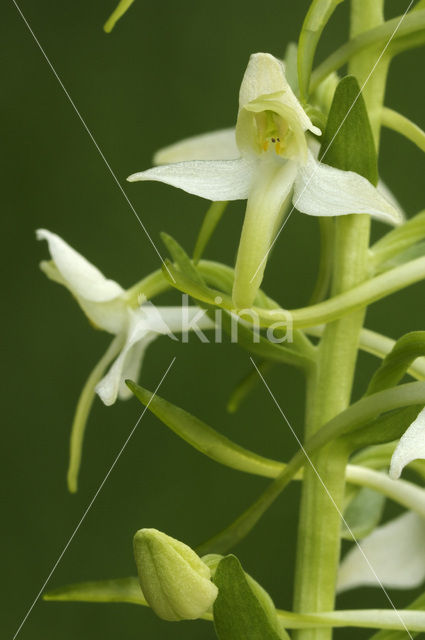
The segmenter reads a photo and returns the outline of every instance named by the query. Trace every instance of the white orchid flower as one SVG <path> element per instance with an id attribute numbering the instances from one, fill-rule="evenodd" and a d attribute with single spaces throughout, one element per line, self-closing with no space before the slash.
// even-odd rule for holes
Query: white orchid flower
<path id="1" fill-rule="evenodd" d="M 251 56 L 240 88 L 238 117 L 235 131 L 230 129 L 202 135 L 173 145 L 157 153 L 155 161 L 162 165 L 130 176 L 128 181 L 149 180 L 160 181 L 213 201 L 248 199 L 237 259 L 233 296 L 237 309 L 251 306 L 262 280 L 267 258 L 290 202 L 301 212 L 316 216 L 334 216 L 355 213 L 365 213 L 394 224 L 401 221 L 400 213 L 367 179 L 353 172 L 341 170 L 319 163 L 309 146 L 309 136 L 322 134 L 312 123 L 287 82 L 283 63 L 269 54 L 258 53 Z"/>
<path id="2" fill-rule="evenodd" d="M 338 587 L 339 592 L 362 586 L 386 587 L 390 588 L 407 589 L 415 588 L 423 583 L 425 579 L 425 520 L 415 513 L 409 511 L 377 528 L 368 536 L 350 550 L 343 559 L 339 568 Z"/>
<path id="3" fill-rule="evenodd" d="M 425 459 L 425 408 L 420 411 L 417 417 L 408 428 L 401 438 L 392 456 L 389 473 L 390 477 L 398 480 L 405 466 L 411 462 L 418 459 Z"/>
<path id="4" fill-rule="evenodd" d="M 133 395 L 125 383 L 126 379 L 137 380 L 139 375 L 144 355 L 149 344 L 160 335 L 169 335 L 175 339 L 174 333 L 186 331 L 192 327 L 192 321 L 196 320 L 196 328 L 202 330 L 215 326 L 205 313 L 197 307 L 156 307 L 148 302 L 136 307 L 132 306 L 124 289 L 116 282 L 107 278 L 92 264 L 57 235 L 41 228 L 37 233 L 37 238 L 47 240 L 52 261 L 43 261 L 40 266 L 44 273 L 51 279 L 63 285 L 71 292 L 90 321 L 94 326 L 115 336 L 107 351 L 89 377 L 80 397 L 74 419 L 71 436 L 71 456 L 68 480 L 71 490 L 76 490 L 76 482 L 80 462 L 82 442 L 86 421 L 96 392 L 106 405 L 112 405 L 117 398 L 126 399 Z"/>

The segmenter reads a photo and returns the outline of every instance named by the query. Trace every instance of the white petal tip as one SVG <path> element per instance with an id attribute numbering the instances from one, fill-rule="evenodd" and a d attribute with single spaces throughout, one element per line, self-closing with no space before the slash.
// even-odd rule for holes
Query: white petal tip
<path id="1" fill-rule="evenodd" d="M 114 394 L 111 389 L 99 383 L 95 389 L 96 393 L 104 404 L 107 406 L 110 406 L 114 404 L 116 400 L 117 394 Z"/>
<path id="2" fill-rule="evenodd" d="M 40 228 L 35 231 L 37 241 L 38 240 L 42 240 L 46 239 L 51 235 L 53 235 L 48 230 Z"/>
<path id="3" fill-rule="evenodd" d="M 133 182 L 143 180 L 143 177 L 141 177 L 143 173 L 142 172 L 136 173 L 132 174 L 125 179 L 129 182 Z"/>

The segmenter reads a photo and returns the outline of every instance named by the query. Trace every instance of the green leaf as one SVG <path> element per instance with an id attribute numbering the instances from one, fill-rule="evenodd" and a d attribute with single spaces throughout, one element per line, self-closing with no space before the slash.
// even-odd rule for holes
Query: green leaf
<path id="1" fill-rule="evenodd" d="M 406 640 L 406 630 L 400 631 L 381 630 L 373 635 L 369 640 Z M 408 606 L 406 610 L 416 610 L 420 611 L 425 610 L 425 593 L 423 593 Z M 419 632 L 411 632 L 411 637 L 413 638 L 417 636 Z"/>
<path id="2" fill-rule="evenodd" d="M 127 603 L 147 606 L 137 577 L 130 577 L 126 578 L 112 579 L 77 583 L 51 590 L 42 597 L 47 601 L 71 601 L 101 603 Z"/>
<path id="3" fill-rule="evenodd" d="M 153 414 L 175 433 L 193 447 L 213 460 L 231 468 L 248 473 L 268 477 L 274 477 L 283 469 L 283 463 L 265 458 L 250 451 L 236 444 L 191 414 L 143 388 L 131 381 L 127 381 L 128 386 L 141 403 L 148 407 Z"/>
<path id="4" fill-rule="evenodd" d="M 346 76 L 338 83 L 329 114 L 326 128 L 321 141 L 320 160 L 327 164 L 343 170 L 356 172 L 369 180 L 375 187 L 378 182 L 377 156 L 372 132 L 365 103 L 357 79 L 353 76 Z"/>
<path id="5" fill-rule="evenodd" d="M 415 359 L 425 355 L 425 331 L 416 331 L 405 334 L 397 341 L 392 350 L 385 358 L 373 376 L 366 392 L 366 396 L 390 387 L 394 387 L 403 377 Z"/>
<path id="6" fill-rule="evenodd" d="M 219 640 L 278 640 L 289 639 L 288 635 L 279 624 L 275 608 L 268 594 L 256 583 L 245 574 L 236 556 L 230 555 L 221 560 L 215 573 L 214 581 L 218 588 L 219 592 L 213 608 L 214 625 Z"/>
<path id="7" fill-rule="evenodd" d="M 220 221 L 228 203 L 219 201 L 217 202 L 213 202 L 206 213 L 200 230 L 198 236 L 193 254 L 194 263 L 197 264 L 205 250 L 205 249 L 217 226 Z"/>
<path id="8" fill-rule="evenodd" d="M 358 540 L 368 535 L 379 523 L 382 517 L 385 501 L 385 496 L 368 488 L 362 488 L 357 491 L 344 512 L 344 521 L 342 522 L 341 537 L 352 542 L 353 536 Z"/>
<path id="9" fill-rule="evenodd" d="M 318 42 L 323 31 L 326 25 L 336 8 L 343 0 L 313 0 L 308 11 L 303 23 L 299 39 L 298 48 L 298 74 L 301 100 L 305 102 L 308 97 L 310 78 L 314 58 Z"/>

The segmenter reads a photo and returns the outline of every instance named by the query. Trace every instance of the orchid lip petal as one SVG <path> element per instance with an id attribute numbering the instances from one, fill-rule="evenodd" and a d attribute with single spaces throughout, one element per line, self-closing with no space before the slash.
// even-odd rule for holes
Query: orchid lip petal
<path id="1" fill-rule="evenodd" d="M 232 160 L 240 157 L 240 153 L 236 144 L 235 133 L 235 128 L 228 128 L 191 137 L 175 143 L 157 151 L 154 157 L 154 164 L 158 165 L 197 160 Z"/>
<path id="2" fill-rule="evenodd" d="M 165 183 L 206 199 L 214 201 L 222 201 L 246 199 L 248 195 L 256 164 L 252 159 L 239 158 L 235 160 L 198 161 L 181 162 L 174 164 L 164 165 L 133 174 L 126 179 L 131 182 L 150 180 Z"/>
<path id="3" fill-rule="evenodd" d="M 425 407 L 418 415 L 402 436 L 392 456 L 389 473 L 390 477 L 394 479 L 399 478 L 405 466 L 417 459 L 425 459 Z"/>
<path id="4" fill-rule="evenodd" d="M 360 213 L 369 214 L 375 218 L 391 224 L 398 224 L 402 222 L 402 215 L 367 179 L 351 171 L 343 171 L 317 161 L 309 151 L 307 163 L 300 168 L 295 185 L 293 204 L 302 213 L 315 216 L 333 216 Z"/>
<path id="5" fill-rule="evenodd" d="M 235 278 L 233 290 L 233 300 L 236 308 L 241 309 L 251 307 L 260 286 L 263 277 L 268 255 L 280 223 L 285 204 L 291 191 L 297 172 L 297 163 L 290 161 L 279 163 L 271 159 L 266 159 L 261 164 L 258 175 L 249 196 L 238 252 L 235 270 Z"/>

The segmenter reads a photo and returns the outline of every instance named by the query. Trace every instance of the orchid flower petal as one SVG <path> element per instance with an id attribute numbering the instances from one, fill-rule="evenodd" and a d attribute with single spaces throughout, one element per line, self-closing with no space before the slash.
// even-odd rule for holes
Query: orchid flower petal
<path id="1" fill-rule="evenodd" d="M 236 144 L 235 133 L 234 127 L 220 130 L 206 133 L 188 138 L 168 146 L 156 152 L 154 159 L 154 164 L 158 165 L 182 162 L 194 160 L 230 160 L 240 158 L 240 153 Z"/>
<path id="2" fill-rule="evenodd" d="M 144 320 L 140 316 L 137 311 L 128 311 L 129 317 L 128 327 L 125 342 L 120 353 L 112 365 L 107 373 L 96 386 L 96 392 L 99 396 L 105 405 L 109 406 L 115 403 L 124 375 L 125 367 L 132 350 L 137 343 L 145 339 L 151 332 L 146 326 Z M 154 338 L 157 335 L 153 334 Z M 134 369 L 134 364 L 131 368 Z"/>
<path id="3" fill-rule="evenodd" d="M 380 177 L 377 186 L 378 190 L 381 194 L 399 213 L 402 222 L 406 221 L 406 213 L 403 208 L 401 204 L 392 191 L 384 181 Z"/>
<path id="4" fill-rule="evenodd" d="M 239 309 L 251 307 L 262 281 L 269 251 L 281 221 L 284 206 L 293 186 L 297 171 L 297 163 L 289 161 L 280 164 L 265 158 L 261 165 L 254 184 L 249 195 L 236 263 L 233 293 L 233 299 L 235 306 Z"/>
<path id="5" fill-rule="evenodd" d="M 157 333 L 149 332 L 140 340 L 129 349 L 124 359 L 118 387 L 118 398 L 121 400 L 128 400 L 134 395 L 126 384 L 126 380 L 138 381 L 146 352 L 149 345 L 157 338 Z"/>
<path id="6" fill-rule="evenodd" d="M 425 459 L 425 407 L 402 436 L 392 456 L 389 473 L 390 477 L 397 480 L 400 476 L 404 467 L 414 460 L 419 459 Z"/>
<path id="7" fill-rule="evenodd" d="M 310 151 L 307 163 L 300 168 L 295 184 L 293 203 L 298 210 L 309 215 L 318 216 L 333 216 L 357 213 L 364 213 L 388 223 L 396 225 L 402 222 L 402 215 L 367 179 L 354 172 L 341 170 L 321 163 L 316 160 Z"/>
<path id="8" fill-rule="evenodd" d="M 316 127 L 312 123 L 293 92 L 286 78 L 283 63 L 272 55 L 267 53 L 256 53 L 251 56 L 241 84 L 239 96 L 239 105 L 240 109 L 244 108 L 251 102 L 263 96 L 283 92 L 281 98 L 282 104 L 293 110 L 300 125 L 304 131 L 309 130 L 318 135 L 322 132 Z"/>
<path id="9" fill-rule="evenodd" d="M 97 268 L 71 247 L 61 238 L 56 234 L 44 229 L 39 229 L 36 233 L 39 240 L 45 239 L 48 243 L 50 254 L 59 272 L 70 291 L 77 296 L 93 302 L 102 302 L 111 300 L 121 295 L 124 291 L 120 285 L 114 281 L 106 278 Z"/>
<path id="10" fill-rule="evenodd" d="M 181 189 L 187 192 L 212 201 L 221 201 L 245 199 L 247 198 L 256 163 L 252 160 L 239 158 L 235 160 L 199 161 L 193 161 L 164 165 L 131 175 L 127 179 L 131 182 L 149 180 L 162 182 Z"/>
<path id="11" fill-rule="evenodd" d="M 126 378 L 137 382 L 147 347 L 160 335 L 169 335 L 172 339 L 177 340 L 174 334 L 191 330 L 195 331 L 215 328 L 215 324 L 208 316 L 204 310 L 196 306 L 188 306 L 156 307 L 148 302 L 141 306 L 138 312 L 145 327 L 148 332 L 144 338 L 130 349 L 124 361 L 119 388 L 119 399 L 128 399 L 134 394 L 125 383 Z"/>
<path id="12" fill-rule="evenodd" d="M 360 543 L 361 551 L 357 545 L 351 549 L 344 558 L 339 568 L 338 587 L 339 592 L 361 586 L 372 586 L 379 587 L 381 583 L 384 587 L 406 589 L 417 587 L 425 580 L 425 520 L 416 514 L 409 511 L 376 529 Z"/>

